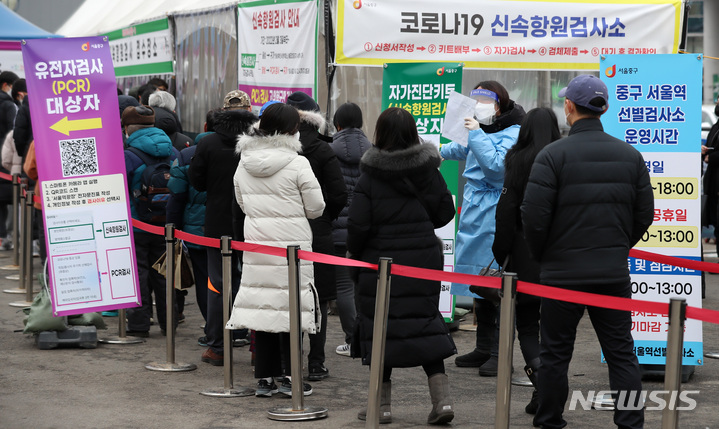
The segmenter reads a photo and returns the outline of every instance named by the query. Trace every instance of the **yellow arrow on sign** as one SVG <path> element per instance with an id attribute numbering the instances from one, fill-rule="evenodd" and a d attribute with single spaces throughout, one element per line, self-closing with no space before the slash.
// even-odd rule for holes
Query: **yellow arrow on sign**
<path id="1" fill-rule="evenodd" d="M 101 118 L 95 118 L 72 120 L 68 120 L 67 116 L 50 126 L 51 129 L 68 136 L 70 132 L 80 130 L 97 129 L 102 128 L 102 122 Z"/>

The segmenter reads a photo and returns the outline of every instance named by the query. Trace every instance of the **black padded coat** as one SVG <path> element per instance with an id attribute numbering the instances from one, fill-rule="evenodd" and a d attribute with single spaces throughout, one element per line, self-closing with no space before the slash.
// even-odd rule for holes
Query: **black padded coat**
<path id="1" fill-rule="evenodd" d="M 362 171 L 349 212 L 347 249 L 357 259 L 376 264 L 381 256 L 392 258 L 394 264 L 441 270 L 443 266 L 443 254 L 434 230 L 447 224 L 454 218 L 455 209 L 452 197 L 439 171 L 440 157 L 436 147 L 430 144 L 420 144 L 406 149 L 389 152 L 372 147 L 363 155 L 360 167 Z M 442 360 L 456 353 L 456 348 L 438 308 L 441 286 L 439 281 L 392 276 L 385 354 L 385 367 L 412 367 Z M 358 315 L 351 349 L 354 357 L 361 357 L 364 364 L 370 364 L 374 312 L 377 284 L 377 271 L 361 268 L 357 288 Z M 427 210 L 402 178 L 407 177 L 432 213 Z"/>
<path id="2" fill-rule="evenodd" d="M 540 264 L 540 279 L 543 284 L 563 286 L 572 289 L 581 289 L 581 285 L 607 284 L 628 282 L 630 278 L 627 259 L 629 251 L 641 238 L 653 221 L 654 198 L 648 171 L 641 154 L 625 142 L 604 133 L 600 119 L 586 118 L 574 122 L 568 136 L 545 147 L 537 156 L 532 168 L 521 209 L 525 236 L 533 256 Z"/>

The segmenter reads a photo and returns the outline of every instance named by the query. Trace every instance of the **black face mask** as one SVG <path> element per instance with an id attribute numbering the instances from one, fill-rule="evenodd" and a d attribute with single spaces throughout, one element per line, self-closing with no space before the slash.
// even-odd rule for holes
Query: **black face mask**
<path id="1" fill-rule="evenodd" d="M 714 108 L 715 115 L 719 116 L 719 105 L 718 103 L 715 107 L 715 110 Z"/>

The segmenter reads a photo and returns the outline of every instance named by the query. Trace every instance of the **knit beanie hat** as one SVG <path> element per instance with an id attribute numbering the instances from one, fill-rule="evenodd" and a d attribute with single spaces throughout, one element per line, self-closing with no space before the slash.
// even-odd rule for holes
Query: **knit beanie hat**
<path id="1" fill-rule="evenodd" d="M 120 116 L 122 119 L 122 114 L 127 107 L 134 106 L 138 106 L 140 105 L 138 100 L 134 97 L 127 95 L 119 95 L 118 97 L 118 101 L 120 112 Z"/>
<path id="2" fill-rule="evenodd" d="M 136 131 L 143 128 L 154 127 L 155 117 L 154 110 L 148 106 L 129 106 L 123 111 L 122 118 L 122 124 L 126 129 L 127 134 L 130 135 Z"/>
<path id="3" fill-rule="evenodd" d="M 294 107 L 298 110 L 316 112 L 320 111 L 319 105 L 309 95 L 304 92 L 300 91 L 296 91 L 289 96 L 287 100 L 286 104 L 290 105 Z"/>

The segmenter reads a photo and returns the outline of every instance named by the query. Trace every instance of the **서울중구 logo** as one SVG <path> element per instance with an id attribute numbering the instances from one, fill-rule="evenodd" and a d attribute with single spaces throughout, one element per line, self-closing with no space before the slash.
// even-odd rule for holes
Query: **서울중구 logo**
<path id="1" fill-rule="evenodd" d="M 616 65 L 612 65 L 612 66 L 605 69 L 605 75 L 609 78 L 611 78 L 615 76 L 616 74 Z"/>

